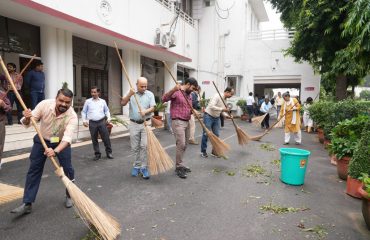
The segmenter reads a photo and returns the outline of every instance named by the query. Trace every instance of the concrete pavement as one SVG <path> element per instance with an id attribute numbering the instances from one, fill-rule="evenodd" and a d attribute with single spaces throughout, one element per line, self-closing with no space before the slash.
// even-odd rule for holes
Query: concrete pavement
<path id="1" fill-rule="evenodd" d="M 130 150 L 128 137 L 112 139 L 114 159 L 103 159 L 96 162 L 92 161 L 93 154 L 91 145 L 82 146 L 73 149 L 73 160 L 78 186 L 100 206 L 109 212 L 121 222 L 123 229 L 121 239 L 195 240 L 206 239 L 260 240 L 265 239 L 370 239 L 370 235 L 364 224 L 361 213 L 361 201 L 352 198 L 344 193 L 345 183 L 338 179 L 335 167 L 331 165 L 326 151 L 318 142 L 315 135 L 303 134 L 303 148 L 312 151 L 304 186 L 290 186 L 280 182 L 278 161 L 279 157 L 278 147 L 282 147 L 283 133 L 282 129 L 275 129 L 260 142 L 251 142 L 245 147 L 238 146 L 233 127 L 228 121 L 220 136 L 233 147 L 226 160 L 210 157 L 206 159 L 200 157 L 200 146 L 189 145 L 184 163 L 192 169 L 187 180 L 180 179 L 171 171 L 147 180 L 130 176 L 130 170 L 133 159 Z M 64 187 L 60 180 L 54 175 L 50 163 L 47 162 L 36 202 L 33 206 L 33 213 L 26 216 L 16 217 L 8 212 L 22 202 L 19 200 L 0 206 L 0 239 L 12 240 L 35 239 L 83 239 L 88 234 L 88 230 L 72 209 L 65 209 L 63 204 L 64 196 Z M 0 172 L 0 182 L 23 187 L 28 166 L 27 161 L 14 161 L 5 164 Z M 155 130 L 157 137 L 173 159 L 175 158 L 174 137 L 165 130 Z M 244 122 L 239 125 L 251 135 L 262 133 L 259 129 Z M 271 207 L 279 212 L 285 211 L 283 207 L 289 207 L 289 213 L 272 213 L 261 210 L 262 206 Z M 263 175 L 251 176 L 253 171 L 266 170 Z M 196 135 L 201 135 L 199 124 Z"/>

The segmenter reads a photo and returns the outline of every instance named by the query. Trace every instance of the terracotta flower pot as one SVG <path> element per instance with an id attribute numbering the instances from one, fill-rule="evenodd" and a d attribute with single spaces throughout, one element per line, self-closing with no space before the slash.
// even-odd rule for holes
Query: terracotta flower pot
<path id="1" fill-rule="evenodd" d="M 363 185 L 362 182 L 356 179 L 354 179 L 349 175 L 348 174 L 347 181 L 346 193 L 351 196 L 357 198 L 362 198 L 362 196 L 359 191 L 360 187 L 361 189 Z"/>
<path id="2" fill-rule="evenodd" d="M 321 129 L 316 130 L 318 131 L 318 135 L 319 141 L 320 143 L 324 143 L 325 138 L 324 133 L 325 132 Z"/>
<path id="3" fill-rule="evenodd" d="M 248 115 L 244 114 L 242 115 L 241 116 L 241 120 L 245 120 L 243 121 L 248 120 Z"/>
<path id="4" fill-rule="evenodd" d="M 358 189 L 358 190 L 362 197 L 362 212 L 364 220 L 369 231 L 370 229 L 370 197 L 366 191 L 365 192 L 362 187 Z"/>
<path id="5" fill-rule="evenodd" d="M 339 178 L 343 180 L 347 180 L 348 172 L 348 168 L 349 162 L 351 159 L 351 158 L 346 156 L 339 159 L 337 159 L 337 170 Z"/>

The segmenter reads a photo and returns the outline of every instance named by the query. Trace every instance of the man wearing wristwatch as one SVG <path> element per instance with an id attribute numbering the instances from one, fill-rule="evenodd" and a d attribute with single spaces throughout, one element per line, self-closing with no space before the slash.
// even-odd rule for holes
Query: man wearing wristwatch
<path id="1" fill-rule="evenodd" d="M 27 214 L 31 212 L 32 208 L 32 204 L 35 200 L 38 191 L 45 163 L 47 157 L 57 157 L 61 166 L 62 166 L 65 174 L 70 180 L 74 181 L 74 170 L 71 163 L 71 147 L 72 139 L 77 123 L 77 115 L 71 106 L 73 97 L 73 92 L 68 89 L 60 89 L 57 94 L 56 99 L 48 99 L 40 102 L 33 111 L 29 109 L 23 112 L 24 117 L 21 119 L 21 123 L 27 128 L 31 125 L 31 116 L 36 122 L 40 122 L 40 128 L 41 134 L 45 141 L 48 148 L 45 150 L 37 133 L 33 140 L 34 143 L 30 155 L 30 166 L 27 174 L 22 205 L 10 212 L 14 213 Z M 73 203 L 67 190 L 65 205 L 68 208 L 72 207 Z"/>
<path id="2" fill-rule="evenodd" d="M 154 94 L 147 89 L 148 83 L 145 77 L 139 77 L 136 84 L 137 88 L 136 94 L 134 89 L 130 89 L 130 92 L 125 96 L 121 98 L 121 105 L 124 106 L 129 102 L 129 113 L 130 123 L 128 127 L 129 128 L 131 148 L 132 151 L 135 156 L 135 160 L 131 171 L 131 175 L 135 177 L 141 173 L 144 179 L 149 179 L 150 175 L 149 171 L 147 167 L 147 148 L 146 150 L 147 142 L 147 136 L 145 130 L 144 121 L 150 120 L 151 114 L 154 110 L 155 102 Z M 140 103 L 141 111 L 140 111 L 137 105 L 134 94 Z"/>

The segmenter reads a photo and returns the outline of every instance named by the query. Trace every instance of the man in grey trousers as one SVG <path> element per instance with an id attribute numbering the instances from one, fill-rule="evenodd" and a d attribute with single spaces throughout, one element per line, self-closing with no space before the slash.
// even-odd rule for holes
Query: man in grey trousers
<path id="1" fill-rule="evenodd" d="M 136 85 L 137 87 L 137 93 L 134 89 L 130 89 L 129 93 L 121 99 L 121 105 L 124 106 L 129 102 L 129 114 L 130 122 L 129 127 L 131 147 L 132 151 L 135 156 L 135 159 L 133 167 L 131 171 L 131 175 L 135 177 L 141 174 L 144 179 L 149 179 L 150 175 L 149 171 L 147 167 L 147 153 L 146 155 L 147 139 L 144 123 L 145 122 L 150 120 L 151 114 L 154 110 L 155 102 L 154 94 L 147 89 L 148 84 L 146 78 L 140 77 L 137 81 Z M 134 94 L 139 102 L 141 108 L 141 112 L 137 105 Z"/>
<path id="2" fill-rule="evenodd" d="M 81 113 L 84 127 L 89 127 L 95 155 L 94 160 L 99 160 L 101 157 L 100 149 L 99 148 L 98 135 L 99 133 L 105 146 L 106 155 L 108 159 L 113 159 L 111 144 L 108 130 L 106 125 L 110 120 L 110 112 L 105 100 L 100 98 L 99 97 L 100 93 L 100 89 L 94 85 L 91 89 L 91 94 L 92 98 L 87 99 L 84 104 L 84 106 Z"/>

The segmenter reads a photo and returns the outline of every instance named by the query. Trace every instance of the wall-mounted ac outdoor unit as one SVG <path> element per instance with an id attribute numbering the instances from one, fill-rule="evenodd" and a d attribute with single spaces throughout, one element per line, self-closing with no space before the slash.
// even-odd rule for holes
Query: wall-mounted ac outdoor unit
<path id="1" fill-rule="evenodd" d="M 156 30 L 155 42 L 155 46 L 161 47 L 164 48 L 169 48 L 169 36 L 165 33 L 163 33 L 158 27 Z"/>

